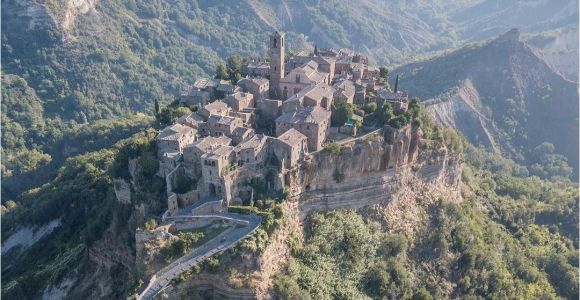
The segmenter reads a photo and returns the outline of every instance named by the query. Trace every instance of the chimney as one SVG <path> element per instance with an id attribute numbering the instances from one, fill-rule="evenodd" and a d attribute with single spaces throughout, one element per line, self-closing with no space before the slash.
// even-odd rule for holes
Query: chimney
<path id="1" fill-rule="evenodd" d="M 399 75 L 397 75 L 396 78 L 395 86 L 394 91 L 394 93 L 397 93 L 398 89 L 399 79 Z"/>

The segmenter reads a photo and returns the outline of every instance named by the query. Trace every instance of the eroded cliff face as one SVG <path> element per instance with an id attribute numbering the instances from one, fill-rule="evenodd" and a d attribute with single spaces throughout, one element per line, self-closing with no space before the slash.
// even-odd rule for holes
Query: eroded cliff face
<path id="1" fill-rule="evenodd" d="M 432 141 L 423 140 L 421 129 L 408 127 L 398 130 L 386 127 L 383 134 L 372 136 L 346 144 L 339 154 L 332 154 L 326 151 L 318 152 L 311 156 L 300 171 L 293 173 L 291 190 L 294 194 L 293 201 L 284 204 L 286 226 L 278 232 L 259 259 L 259 268 L 252 276 L 255 280 L 256 295 L 258 299 L 271 299 L 273 277 L 291 258 L 288 242 L 289 236 L 299 243 L 302 239 L 302 222 L 311 212 L 338 209 L 355 209 L 383 225 L 385 231 L 402 233 L 412 237 L 428 220 L 427 207 L 439 199 L 444 198 L 461 201 L 460 181 L 461 175 L 461 155 L 449 153 L 442 145 L 433 146 Z"/>
<path id="2" fill-rule="evenodd" d="M 307 214 L 311 211 L 344 208 L 358 208 L 386 201 L 408 182 L 411 177 L 417 177 L 424 181 L 447 186 L 454 186 L 458 184 L 461 171 L 459 157 L 448 154 L 446 149 L 442 148 L 434 150 L 426 151 L 426 144 L 422 139 L 421 129 L 409 126 L 399 130 L 394 129 L 387 126 L 382 134 L 372 135 L 362 139 L 358 139 L 343 145 L 340 153 L 334 154 L 327 151 L 323 151 L 312 154 L 306 161 L 300 170 L 291 174 L 290 187 L 293 196 L 299 200 L 301 214 Z"/>
<path id="3" fill-rule="evenodd" d="M 17 20 L 23 26 L 29 30 L 33 30 L 46 27 L 56 27 L 61 31 L 66 32 L 72 28 L 77 17 L 88 13 L 94 9 L 99 0 L 57 0 L 49 1 L 27 0 L 9 0 L 2 3 L 4 7 L 2 14 L 3 16 L 11 19 L 11 21 Z"/>

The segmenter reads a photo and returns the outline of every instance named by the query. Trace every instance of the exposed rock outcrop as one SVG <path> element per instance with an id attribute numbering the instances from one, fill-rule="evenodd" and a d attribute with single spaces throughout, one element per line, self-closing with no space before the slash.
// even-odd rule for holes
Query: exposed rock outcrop
<path id="1" fill-rule="evenodd" d="M 14 1 L 7 1 L 2 3 L 3 9 L 9 12 L 6 16 L 20 20 L 27 29 L 32 30 L 48 27 L 56 26 L 59 30 L 66 31 L 71 29 L 77 17 L 87 13 L 94 9 L 99 0 L 74 0 L 56 1 L 49 1 L 43 2 L 32 0 L 16 0 Z"/>

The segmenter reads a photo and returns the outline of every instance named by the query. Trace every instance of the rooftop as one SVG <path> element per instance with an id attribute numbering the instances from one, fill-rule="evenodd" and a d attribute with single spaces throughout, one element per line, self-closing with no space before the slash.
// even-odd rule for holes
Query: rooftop
<path id="1" fill-rule="evenodd" d="M 291 128 L 278 137 L 277 139 L 291 146 L 292 146 L 296 145 L 305 140 L 307 140 L 306 136 L 295 129 Z"/>
<path id="2" fill-rule="evenodd" d="M 257 148 L 261 145 L 262 145 L 267 141 L 268 137 L 262 134 L 257 134 L 259 135 L 254 135 L 253 137 L 246 141 L 238 145 L 236 148 L 241 149 L 248 149 L 253 148 L 253 149 Z"/>
<path id="3" fill-rule="evenodd" d="M 193 147 L 195 147 L 205 152 L 206 152 L 213 148 L 223 145 L 228 145 L 231 143 L 231 139 L 229 137 L 225 136 L 215 137 L 209 136 L 204 138 L 203 138 L 191 144 L 186 146 L 186 148 Z"/>
<path id="4" fill-rule="evenodd" d="M 400 91 L 395 92 L 391 92 L 385 89 L 383 89 L 378 92 L 377 96 L 381 98 L 386 100 L 399 101 L 403 101 L 407 100 L 408 96 L 407 93 Z"/>
<path id="5" fill-rule="evenodd" d="M 251 78 L 244 78 L 240 79 L 237 83 L 238 85 L 242 85 L 247 83 L 250 82 L 260 86 L 264 85 L 269 84 L 269 80 L 265 78 L 261 77 L 255 77 Z"/>
<path id="6" fill-rule="evenodd" d="M 180 138 L 180 136 L 181 136 L 193 131 L 194 129 L 188 126 L 185 126 L 181 124 L 177 123 L 166 127 L 160 132 L 157 138 L 159 140 L 176 140 Z"/>
<path id="7" fill-rule="evenodd" d="M 227 116 L 214 115 L 210 115 L 208 122 L 209 123 L 224 125 L 229 126 L 234 122 L 236 118 Z"/>
<path id="8" fill-rule="evenodd" d="M 252 132 L 253 130 L 253 129 L 245 127 L 237 127 L 233 130 L 232 135 L 242 137 L 247 134 Z"/>
<path id="9" fill-rule="evenodd" d="M 224 145 L 220 145 L 215 148 L 212 149 L 206 153 L 202 155 L 202 158 L 207 159 L 218 159 L 223 156 L 229 156 L 232 152 L 235 149 L 231 146 Z"/>
<path id="10" fill-rule="evenodd" d="M 237 101 L 247 101 L 251 98 L 253 98 L 253 95 L 249 93 L 243 92 L 236 92 L 226 98 L 232 99 L 234 99 Z"/>
<path id="11" fill-rule="evenodd" d="M 226 110 L 228 109 L 228 105 L 224 102 L 219 100 L 217 101 L 215 101 L 204 106 L 205 109 L 211 112 L 214 111 Z"/>
<path id="12" fill-rule="evenodd" d="M 183 116 L 178 119 L 178 123 L 182 124 L 187 123 L 199 123 L 204 122 L 204 118 L 197 113 L 198 112 L 192 112 L 191 114 Z"/>
<path id="13" fill-rule="evenodd" d="M 203 90 L 203 89 L 216 87 L 219 83 L 219 81 L 213 79 L 203 78 L 198 80 L 192 85 L 192 88 Z"/>
<path id="14" fill-rule="evenodd" d="M 276 122 L 292 123 L 296 124 L 305 123 L 311 123 L 318 124 L 330 118 L 331 112 L 326 110 L 319 106 L 314 107 L 308 107 L 300 108 L 296 111 L 286 113 L 277 118 Z"/>

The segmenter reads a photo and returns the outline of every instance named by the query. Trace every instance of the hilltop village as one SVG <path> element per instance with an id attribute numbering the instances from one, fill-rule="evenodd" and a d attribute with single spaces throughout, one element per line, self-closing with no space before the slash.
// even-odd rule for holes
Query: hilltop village
<path id="1" fill-rule="evenodd" d="M 254 199 L 256 190 L 284 192 L 294 196 L 292 176 L 309 155 L 337 142 L 351 139 L 375 128 L 362 127 L 365 105 L 375 103 L 374 108 L 382 108 L 387 102 L 395 113 L 403 113 L 407 111 L 409 103 L 407 94 L 397 90 L 398 80 L 393 91 L 387 84 L 385 71 L 370 65 L 367 57 L 348 49 L 316 49 L 312 52 L 300 52 L 286 58 L 284 32 L 273 32 L 269 38 L 269 61 L 245 61 L 242 68 L 243 78 L 235 83 L 220 79 L 199 79 L 182 94 L 180 101 L 186 106 L 197 105 L 199 109 L 160 131 L 157 140 L 160 169 L 158 175 L 165 177 L 167 182 L 168 210 L 164 213 L 163 218 L 185 214 L 199 215 L 223 211 L 227 206 L 243 204 Z M 332 125 L 333 113 L 345 114 L 335 108 L 346 105 L 353 107 L 354 112 L 340 118 L 336 116 L 340 123 Z"/>

